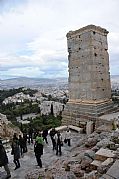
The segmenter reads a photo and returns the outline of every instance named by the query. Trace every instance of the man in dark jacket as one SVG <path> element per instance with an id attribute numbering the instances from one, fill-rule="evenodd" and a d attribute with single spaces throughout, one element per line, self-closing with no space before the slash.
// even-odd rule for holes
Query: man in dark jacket
<path id="1" fill-rule="evenodd" d="M 48 134 L 48 129 L 44 129 L 42 134 L 43 140 L 46 140 L 44 141 L 48 144 L 47 138 Z"/>
<path id="2" fill-rule="evenodd" d="M 23 156 L 24 147 L 24 143 L 25 143 L 23 138 L 20 134 L 19 136 L 19 140 L 20 150 L 21 156 Z"/>
<path id="3" fill-rule="evenodd" d="M 0 167 L 4 166 L 5 172 L 6 170 L 7 175 L 5 179 L 11 178 L 10 169 L 9 171 L 8 162 L 8 158 L 4 147 L 1 140 L 0 141 Z"/>
<path id="4" fill-rule="evenodd" d="M 16 168 L 15 166 L 15 170 L 19 168 L 20 168 L 20 161 L 19 163 L 20 154 L 19 141 L 16 135 L 16 132 L 13 137 L 12 144 L 12 150 L 11 154 L 14 156 L 14 160 L 13 160 L 15 164 Z"/>
<path id="5" fill-rule="evenodd" d="M 33 129 L 31 125 L 29 125 L 28 134 L 28 141 L 29 145 L 31 143 L 33 143 Z"/>
<path id="6" fill-rule="evenodd" d="M 54 137 L 57 132 L 55 129 L 56 128 L 52 128 L 51 132 L 50 130 L 50 135 L 53 147 L 53 150 L 57 149 L 56 148 L 56 142 Z"/>
<path id="7" fill-rule="evenodd" d="M 23 134 L 24 144 L 23 153 L 27 152 L 27 133 L 24 132 Z"/>

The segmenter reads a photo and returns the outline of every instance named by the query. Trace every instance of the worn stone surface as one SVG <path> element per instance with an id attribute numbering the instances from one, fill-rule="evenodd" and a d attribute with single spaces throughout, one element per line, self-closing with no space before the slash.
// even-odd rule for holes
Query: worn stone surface
<path id="1" fill-rule="evenodd" d="M 20 160 L 21 166 L 18 170 L 14 170 L 15 166 L 13 162 L 13 156 L 11 156 L 10 151 L 7 146 L 6 150 L 8 155 L 9 161 L 9 166 L 11 171 L 12 177 L 11 179 L 38 179 L 39 176 L 45 179 L 78 179 L 84 179 L 84 177 L 88 179 L 92 178 L 90 177 L 93 177 L 97 179 L 101 176 L 103 177 L 104 174 L 107 174 L 104 176 L 110 176 L 111 173 L 117 175 L 118 175 L 118 167 L 119 161 L 114 168 L 112 168 L 113 164 L 113 163 L 112 159 L 107 158 L 110 157 L 110 153 L 106 151 L 106 157 L 104 151 L 101 154 L 102 149 L 100 150 L 99 150 L 98 154 L 102 155 L 108 159 L 101 162 L 105 165 L 98 166 L 92 165 L 92 162 L 95 161 L 95 153 L 97 149 L 97 146 L 92 147 L 87 147 L 85 146 L 85 142 L 89 139 L 96 139 L 96 141 L 100 141 L 105 138 L 110 138 L 111 132 L 108 133 L 103 131 L 103 132 L 99 134 L 95 132 L 88 136 L 86 134 L 82 134 L 74 132 L 71 132 L 71 147 L 68 147 L 67 143 L 62 148 L 62 156 L 56 156 L 56 152 L 52 150 L 52 147 L 50 138 L 48 135 L 48 144 L 44 144 L 44 153 L 42 157 L 43 167 L 42 169 L 35 165 L 37 165 L 37 164 L 34 153 L 34 147 L 32 144 L 28 146 L 28 152 L 24 154 L 24 155 Z M 4 179 L 6 174 L 4 171 L 4 168 L 0 168 L 0 179 Z M 119 154 L 118 150 L 117 150 L 113 152 L 117 155 L 115 155 L 114 161 L 117 160 L 118 162 L 118 154 Z M 64 140 L 65 137 L 65 131 L 62 131 L 62 136 Z M 98 170 L 95 174 L 94 170 Z M 103 149 L 107 151 L 110 151 L 107 149 Z M 115 178 L 112 175 L 113 179 Z"/>
<path id="2" fill-rule="evenodd" d="M 103 161 L 95 160 L 90 164 L 96 166 L 97 167 L 101 166 L 102 162 Z"/>
<path id="3" fill-rule="evenodd" d="M 96 145 L 97 144 L 97 140 L 94 138 L 90 138 L 85 142 L 85 146 L 88 147 L 92 147 Z"/>
<path id="4" fill-rule="evenodd" d="M 98 179 L 96 176 L 97 171 L 93 171 L 87 174 L 85 172 L 84 176 L 84 179 Z"/>
<path id="5" fill-rule="evenodd" d="M 119 160 L 116 160 L 115 162 L 110 168 L 107 172 L 106 174 L 116 179 L 119 179 Z"/>
<path id="6" fill-rule="evenodd" d="M 112 164 L 114 160 L 112 159 L 114 158 L 107 158 L 103 163 L 102 161 L 102 166 L 107 166 L 111 164 L 111 162 Z"/>
<path id="7" fill-rule="evenodd" d="M 102 161 L 104 161 L 108 158 L 114 158 L 115 156 L 115 155 L 114 151 L 107 149 L 101 148 L 100 150 L 95 153 L 95 159 Z"/>
<path id="8" fill-rule="evenodd" d="M 114 179 L 114 178 L 108 175 L 104 174 L 103 176 L 98 179 Z"/>
<path id="9" fill-rule="evenodd" d="M 42 157 L 43 167 L 41 170 L 37 165 L 36 167 L 37 164 L 34 153 L 34 147 L 31 143 L 31 145 L 28 145 L 28 152 L 24 154 L 24 158 L 20 158 L 21 167 L 19 169 L 15 170 L 14 171 L 15 166 L 13 162 L 13 156 L 11 156 L 10 152 L 7 148 L 7 152 L 9 160 L 9 166 L 11 171 L 12 177 L 11 179 L 27 179 L 25 178 L 33 179 L 37 179 L 37 176 L 42 175 L 46 175 L 48 177 L 45 179 L 53 179 L 50 177 L 55 177 L 53 178 L 58 179 L 62 177 L 62 179 L 66 179 L 66 175 L 68 179 L 76 179 L 75 173 L 78 175 L 82 172 L 77 170 L 80 168 L 79 163 L 81 162 L 81 158 L 79 161 L 78 159 L 78 155 L 75 156 L 76 153 L 80 153 L 79 152 L 77 148 L 77 144 L 78 146 L 81 140 L 82 142 L 85 138 L 85 134 L 81 134 L 77 133 L 74 132 L 73 134 L 72 132 L 71 147 L 67 147 L 69 146 L 66 144 L 62 147 L 62 156 L 56 156 L 56 151 L 54 151 L 53 152 L 50 138 L 48 135 L 48 144 L 44 144 L 44 153 Z M 0 174 L 1 178 L 0 179 L 4 179 L 5 175 L 4 168 L 0 168 Z M 64 162 L 68 164 L 71 168 L 71 171 L 65 171 L 64 164 Z M 65 133 L 62 132 L 63 139 L 64 139 Z M 44 172 L 45 170 L 45 174 Z"/>

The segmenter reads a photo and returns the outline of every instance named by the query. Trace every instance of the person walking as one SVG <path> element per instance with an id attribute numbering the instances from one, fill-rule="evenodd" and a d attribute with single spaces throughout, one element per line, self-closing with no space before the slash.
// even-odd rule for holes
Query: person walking
<path id="1" fill-rule="evenodd" d="M 31 142 L 33 145 L 33 129 L 30 123 L 28 131 L 28 141 L 29 145 Z"/>
<path id="2" fill-rule="evenodd" d="M 14 160 L 13 160 L 15 164 L 16 168 L 15 166 L 15 170 L 19 168 L 20 168 L 20 161 L 19 163 L 20 154 L 19 141 L 16 135 L 16 132 L 13 137 L 12 144 L 12 149 L 11 153 L 14 157 Z"/>
<path id="3" fill-rule="evenodd" d="M 11 174 L 8 166 L 8 158 L 4 147 L 1 140 L 0 141 L 0 167 L 4 166 L 5 172 L 6 170 L 7 175 L 5 179 L 7 179 L 11 178 Z"/>
<path id="4" fill-rule="evenodd" d="M 21 158 L 23 156 L 24 150 L 24 146 L 25 142 L 22 136 L 20 134 L 19 136 L 19 142 L 20 148 Z"/>
<path id="5" fill-rule="evenodd" d="M 61 148 L 62 144 L 63 146 L 62 137 L 60 131 L 57 131 L 57 133 L 55 135 L 56 149 L 56 154 L 57 156 L 59 152 L 60 157 L 62 155 Z"/>
<path id="6" fill-rule="evenodd" d="M 41 134 L 42 133 L 39 133 L 35 140 L 34 150 L 36 158 L 36 159 L 38 166 L 40 166 L 41 169 L 42 167 L 41 155 L 43 155 L 43 145 L 44 143 L 43 138 Z"/>
<path id="7" fill-rule="evenodd" d="M 71 132 L 68 127 L 65 133 L 65 138 L 68 144 L 68 146 L 71 146 Z"/>
<path id="8" fill-rule="evenodd" d="M 52 142 L 53 148 L 54 151 L 56 148 L 56 142 L 54 137 L 55 137 L 56 132 L 55 128 L 51 128 L 53 129 L 50 131 L 50 137 Z"/>
<path id="9" fill-rule="evenodd" d="M 24 144 L 23 153 L 26 153 L 27 151 L 27 133 L 23 133 L 23 140 Z"/>
<path id="10" fill-rule="evenodd" d="M 43 140 L 46 140 L 44 141 L 48 144 L 47 138 L 48 134 L 48 130 L 46 129 L 44 129 L 42 134 Z"/>

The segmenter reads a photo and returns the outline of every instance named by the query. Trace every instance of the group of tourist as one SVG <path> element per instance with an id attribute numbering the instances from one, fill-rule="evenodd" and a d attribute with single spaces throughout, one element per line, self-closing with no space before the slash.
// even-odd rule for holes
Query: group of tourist
<path id="1" fill-rule="evenodd" d="M 41 155 L 43 155 L 43 151 L 44 141 L 45 141 L 47 145 L 48 143 L 47 137 L 48 135 L 48 130 L 46 129 L 41 133 L 40 131 L 36 136 L 34 147 L 34 150 L 36 158 L 36 159 L 38 166 L 42 167 Z M 61 134 L 60 131 L 56 131 L 55 128 L 52 128 L 52 131 L 51 129 L 49 134 L 52 142 L 52 149 L 55 150 L 56 150 L 56 155 L 58 155 L 58 153 L 61 157 L 62 153 L 61 148 L 63 145 L 63 139 Z M 71 146 L 71 141 L 70 143 L 71 137 L 71 133 L 68 127 L 65 134 L 65 137 L 64 142 L 68 144 L 68 146 Z"/>
<path id="2" fill-rule="evenodd" d="M 48 144 L 48 140 L 47 138 L 48 134 L 48 130 L 46 129 L 42 131 L 44 132 L 34 132 L 34 137 L 33 134 L 33 130 L 31 126 L 30 127 L 28 131 L 28 136 L 26 132 L 23 133 L 23 135 L 22 137 L 20 134 L 18 138 L 16 133 L 14 134 L 11 142 L 11 146 L 12 150 L 11 151 L 11 155 L 13 155 L 13 161 L 15 165 L 15 170 L 19 168 L 20 168 L 20 160 L 19 162 L 20 157 L 23 157 L 23 155 L 26 151 L 27 153 L 27 144 L 33 143 L 33 138 L 35 139 L 34 142 L 34 151 L 38 167 L 39 166 L 42 168 L 41 154 L 42 156 L 43 154 L 44 140 L 46 144 Z M 53 151 L 56 150 L 56 155 L 62 155 L 61 147 L 63 146 L 63 142 L 67 143 L 69 147 L 71 144 L 70 140 L 71 138 L 71 133 L 68 127 L 65 134 L 64 142 L 62 136 L 63 135 L 59 132 L 61 131 L 56 131 L 55 128 L 52 128 L 49 133 L 52 143 L 52 147 Z M 8 165 L 8 158 L 6 154 L 6 152 L 1 140 L 0 141 L 0 167 L 4 166 L 4 168 L 7 174 L 6 179 L 10 178 L 11 176 L 10 171 Z"/>

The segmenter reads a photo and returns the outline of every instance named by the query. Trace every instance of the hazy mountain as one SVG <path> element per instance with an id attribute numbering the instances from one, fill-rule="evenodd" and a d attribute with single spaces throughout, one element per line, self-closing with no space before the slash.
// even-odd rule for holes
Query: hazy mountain
<path id="1" fill-rule="evenodd" d="M 67 78 L 58 78 L 54 79 L 42 78 L 33 78 L 21 77 L 19 78 L 15 78 L 3 80 L 0 80 L 0 89 L 5 89 L 16 88 L 20 87 L 35 88 L 43 87 L 58 86 L 58 87 L 62 85 L 68 84 Z"/>
<path id="2" fill-rule="evenodd" d="M 68 79 L 66 78 L 57 78 L 53 79 L 43 78 L 35 78 L 19 77 L 21 78 L 17 78 L 2 80 L 0 80 L 0 89 L 8 89 L 13 88 L 24 87 L 31 88 L 50 87 L 50 86 L 55 87 L 60 87 L 67 86 L 68 84 Z M 112 75 L 111 78 L 111 83 L 113 87 L 119 87 L 119 75 Z"/>
<path id="3" fill-rule="evenodd" d="M 118 88 L 119 90 L 119 75 L 112 75 L 111 78 L 111 83 L 112 89 L 117 89 Z"/>
<path id="4" fill-rule="evenodd" d="M 119 84 L 119 75 L 111 75 L 111 81 L 117 81 Z"/>

